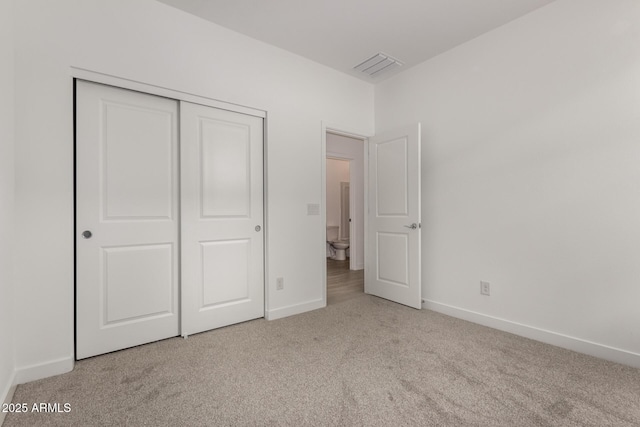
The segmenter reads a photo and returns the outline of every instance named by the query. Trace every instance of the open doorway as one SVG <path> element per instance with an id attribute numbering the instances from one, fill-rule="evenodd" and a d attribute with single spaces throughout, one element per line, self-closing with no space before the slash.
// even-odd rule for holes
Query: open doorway
<path id="1" fill-rule="evenodd" d="M 351 201 L 349 197 L 350 189 L 350 160 L 330 157 L 326 160 L 326 225 L 327 257 L 337 261 L 348 261 L 349 269 L 351 268 L 351 252 L 350 248 L 351 242 L 350 228 L 351 219 L 350 215 L 351 211 Z"/>
<path id="2" fill-rule="evenodd" d="M 419 309 L 422 305 L 420 247 L 421 238 L 420 143 L 421 129 L 419 122 L 400 128 L 390 130 L 368 137 L 364 133 L 344 132 L 339 128 L 322 125 L 323 156 L 322 208 L 323 226 L 327 226 L 325 209 L 326 201 L 326 157 L 350 159 L 350 197 L 352 201 L 350 208 L 350 254 L 349 265 L 355 258 L 356 271 L 364 267 L 363 282 L 366 293 Z M 331 304 L 331 295 L 325 257 L 322 261 L 324 265 L 325 302 Z M 356 195 L 358 190 L 353 177 L 362 178 L 362 197 Z M 355 173 L 357 161 L 354 152 L 361 156 L 362 174 Z M 362 247 L 358 246 L 359 239 L 353 233 L 362 233 Z M 347 146 L 355 147 L 353 152 L 345 152 Z M 354 210 L 361 212 L 361 218 Z M 365 246 L 367 250 L 365 264 Z"/>
<path id="3" fill-rule="evenodd" d="M 349 299 L 364 292 L 364 140 L 327 131 L 326 136 L 326 186 L 325 197 L 326 219 L 326 253 L 327 303 L 330 304 Z"/>

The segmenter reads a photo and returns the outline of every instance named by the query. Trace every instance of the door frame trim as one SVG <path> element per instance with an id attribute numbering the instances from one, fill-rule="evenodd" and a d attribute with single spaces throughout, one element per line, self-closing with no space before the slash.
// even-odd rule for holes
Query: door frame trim
<path id="1" fill-rule="evenodd" d="M 321 121 L 321 179 L 320 214 L 321 236 L 326 233 L 327 220 L 326 215 L 326 167 L 327 151 L 326 136 L 328 132 L 338 135 L 363 140 L 364 160 L 364 209 L 368 211 L 368 197 L 367 193 L 368 177 L 368 150 L 369 138 L 374 135 L 361 129 L 357 129 L 347 126 L 330 123 L 325 121 Z M 326 255 L 326 240 L 318 239 L 322 242 L 317 246 L 321 249 L 322 257 L 318 259 L 321 264 L 322 308 L 327 306 L 327 278 Z M 367 213 L 363 211 L 365 232 L 363 248 L 365 267 L 366 272 L 366 231 L 368 226 Z"/>
<path id="2" fill-rule="evenodd" d="M 74 284 L 73 301 L 73 356 L 72 361 L 76 362 L 76 262 L 77 264 L 75 243 L 76 223 L 76 173 L 75 169 L 76 161 L 75 155 L 76 137 L 76 101 L 75 84 L 76 80 L 83 80 L 87 81 L 171 99 L 178 101 L 184 101 L 262 118 L 263 122 L 263 227 L 264 234 L 263 249 L 263 260 L 264 264 L 263 279 L 264 305 L 264 317 L 266 318 L 269 311 L 268 274 L 268 242 L 269 238 L 268 215 L 268 184 L 267 180 L 268 174 L 267 160 L 268 144 L 268 111 L 223 101 L 178 90 L 138 81 L 78 67 L 71 66 L 69 74 L 72 79 L 73 103 L 73 160 L 73 181 L 72 185 L 73 199 L 73 236 L 71 236 L 73 244 L 73 280 Z"/>

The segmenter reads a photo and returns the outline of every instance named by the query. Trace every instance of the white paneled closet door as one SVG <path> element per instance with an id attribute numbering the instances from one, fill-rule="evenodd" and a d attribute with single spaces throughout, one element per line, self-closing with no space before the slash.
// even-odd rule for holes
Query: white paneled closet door
<path id="1" fill-rule="evenodd" d="M 263 161 L 263 118 L 78 80 L 76 88 L 76 358 L 80 359 L 180 335 L 187 335 L 264 316 Z"/>
<path id="2" fill-rule="evenodd" d="M 178 101 L 78 80 L 76 90 L 76 357 L 80 359 L 137 345 L 179 335 L 178 158 Z"/>
<path id="3" fill-rule="evenodd" d="M 182 335 L 187 335 L 264 316 L 263 146 L 263 118 L 189 103 L 181 102 L 181 176 L 182 304 Z"/>

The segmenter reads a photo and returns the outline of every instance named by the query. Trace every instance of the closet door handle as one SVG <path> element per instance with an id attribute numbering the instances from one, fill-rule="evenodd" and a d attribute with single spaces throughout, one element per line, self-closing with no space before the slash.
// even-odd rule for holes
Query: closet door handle
<path id="1" fill-rule="evenodd" d="M 418 225 L 415 223 L 410 224 L 412 225 L 404 225 L 404 227 L 408 228 L 413 230 L 418 228 Z"/>
<path id="2" fill-rule="evenodd" d="M 261 231 L 261 227 L 260 225 L 256 225 L 255 227 L 255 231 L 257 232 Z"/>

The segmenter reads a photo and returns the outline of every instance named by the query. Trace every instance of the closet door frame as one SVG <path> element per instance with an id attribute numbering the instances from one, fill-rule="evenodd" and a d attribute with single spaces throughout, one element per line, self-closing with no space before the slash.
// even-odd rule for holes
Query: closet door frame
<path id="1" fill-rule="evenodd" d="M 70 87 L 75 88 L 75 80 L 82 80 L 116 87 L 172 99 L 211 107 L 262 118 L 264 126 L 263 131 L 263 229 L 264 279 L 264 312 L 268 314 L 269 298 L 266 286 L 266 280 L 268 276 L 268 255 L 267 251 L 269 235 L 267 208 L 268 195 L 267 190 L 267 147 L 268 143 L 267 130 L 267 112 L 262 110 L 218 100 L 164 87 L 149 84 L 76 67 L 71 67 L 70 74 L 72 79 Z M 75 235 L 74 240 L 74 252 L 78 250 L 75 246 Z M 75 269 L 74 265 L 74 290 L 75 288 Z M 75 182 L 74 184 L 74 201 L 75 199 Z M 75 317 L 75 301 L 74 304 L 74 319 Z M 74 254 L 74 264 L 76 259 Z"/>

